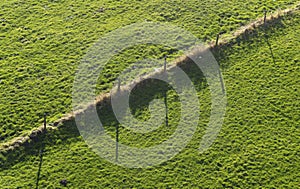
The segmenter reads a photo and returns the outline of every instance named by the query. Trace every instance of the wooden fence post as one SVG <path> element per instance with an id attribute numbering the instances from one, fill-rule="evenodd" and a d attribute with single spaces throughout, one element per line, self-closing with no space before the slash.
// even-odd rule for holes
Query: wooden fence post
<path id="1" fill-rule="evenodd" d="M 216 48 L 218 45 L 220 34 L 218 32 L 216 40 Z"/>
<path id="2" fill-rule="evenodd" d="M 267 12 L 266 8 L 264 11 L 264 26 L 266 26 Z"/>
<path id="3" fill-rule="evenodd" d="M 118 92 L 120 92 L 121 82 L 120 78 L 118 78 L 118 89 L 117 87 Z"/>

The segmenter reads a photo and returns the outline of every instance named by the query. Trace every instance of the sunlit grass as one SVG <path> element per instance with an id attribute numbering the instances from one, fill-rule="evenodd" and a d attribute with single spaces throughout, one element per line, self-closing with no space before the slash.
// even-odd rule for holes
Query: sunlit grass
<path id="1" fill-rule="evenodd" d="M 228 106 L 224 124 L 218 138 L 210 149 L 202 154 L 199 154 L 198 147 L 209 117 L 210 109 L 210 95 L 202 80 L 198 77 L 201 73 L 189 70 L 190 77 L 196 84 L 202 112 L 197 131 L 187 148 L 170 160 L 160 165 L 146 169 L 129 169 L 112 164 L 98 156 L 88 147 L 80 136 L 72 120 L 67 122 L 57 130 L 49 132 L 47 136 L 39 186 L 43 188 L 60 188 L 60 179 L 67 179 L 69 188 L 116 188 L 120 187 L 129 188 L 185 188 L 201 187 L 206 188 L 260 188 L 296 188 L 299 184 L 300 157 L 299 140 L 299 90 L 300 86 L 299 73 L 299 33 L 300 19 L 299 10 L 292 15 L 285 16 L 266 30 L 266 35 L 262 28 L 258 29 L 254 36 L 234 41 L 232 46 L 225 46 L 214 53 L 221 66 L 227 91 Z M 30 188 L 35 187 L 38 169 L 40 142 L 38 142 L 9 153 L 3 153 L 1 160 L 1 171 L 0 175 L 2 188 Z M 164 140 L 170 133 L 162 126 L 158 132 L 138 137 L 124 130 L 120 132 L 121 142 L 128 145 L 144 146 L 156 144 L 155 137 Z M 115 123 L 109 105 L 100 111 L 100 116 L 105 124 L 107 132 L 114 136 L 115 128 Z M 136 102 L 143 101 L 137 97 L 152 99 L 155 95 L 158 99 L 166 87 L 144 86 L 156 94 L 148 96 L 137 89 Z M 170 107 L 170 115 L 176 116 L 179 106 L 173 92 L 169 89 Z M 148 118 L 148 110 L 136 103 L 136 115 L 143 119 Z"/>

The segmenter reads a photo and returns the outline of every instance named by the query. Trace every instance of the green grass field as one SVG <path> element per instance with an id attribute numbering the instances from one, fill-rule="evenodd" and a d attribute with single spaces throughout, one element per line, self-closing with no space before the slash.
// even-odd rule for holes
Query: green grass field
<path id="1" fill-rule="evenodd" d="M 210 95 L 207 86 L 200 73 L 191 65 L 182 66 L 196 86 L 201 107 L 200 121 L 196 132 L 188 146 L 180 153 L 170 160 L 158 166 L 142 169 L 131 169 L 118 166 L 99 157 L 87 146 L 78 132 L 73 120 L 67 122 L 56 130 L 50 131 L 46 137 L 39 183 L 40 188 L 60 188 L 59 180 L 65 179 L 69 181 L 68 188 L 200 188 L 300 188 L 300 182 L 300 142 L 299 91 L 300 85 L 299 44 L 300 11 L 283 17 L 266 29 L 260 28 L 251 36 L 233 40 L 232 45 L 224 46 L 213 53 L 221 66 L 227 91 L 228 106 L 224 123 L 217 139 L 209 150 L 201 154 L 198 150 L 199 144 L 209 118 L 210 108 Z M 133 96 L 133 108 L 135 115 L 141 119 L 149 118 L 149 112 L 145 105 L 154 98 L 162 98 L 162 95 L 167 89 L 170 119 L 170 129 L 162 126 L 154 132 L 141 135 L 132 134 L 125 129 L 120 129 L 120 142 L 129 145 L 142 147 L 154 145 L 166 139 L 172 132 L 176 125 L 180 108 L 178 99 L 174 91 L 158 81 L 155 86 L 146 84 L 136 90 Z M 1 153 L 1 188 L 32 188 L 36 186 L 37 176 L 40 160 L 39 151 L 43 146 L 40 137 L 40 142 L 33 142 L 14 151 Z M 99 114 L 102 119 L 108 133 L 114 136 L 116 121 L 112 114 L 111 109 L 108 105 L 99 110 Z M 68 76 L 63 86 L 67 86 L 73 72 L 71 67 Z M 56 99 L 55 103 L 59 104 L 61 99 Z M 61 94 L 69 94 L 67 89 L 65 93 L 60 91 Z M 253 17 L 259 16 L 259 11 Z M 234 5 L 238 9 L 243 7 Z M 49 97 L 43 101 L 47 103 Z M 67 103 L 64 110 L 68 110 Z M 53 94 L 49 95 L 54 98 Z"/>
<path id="2" fill-rule="evenodd" d="M 211 0 L 203 2 L 195 1 L 146 1 L 114 2 L 109 0 L 97 1 L 81 1 L 73 2 L 68 0 L 60 2 L 55 0 L 41 1 L 37 2 L 32 0 L 25 1 L 17 0 L 1 1 L 0 25 L 0 44 L 1 48 L 0 55 L 0 112 L 0 142 L 6 142 L 39 126 L 42 121 L 42 116 L 47 111 L 50 115 L 50 122 L 57 120 L 63 115 L 71 111 L 71 95 L 74 76 L 77 66 L 89 47 L 106 33 L 129 24 L 143 21 L 166 22 L 173 24 L 189 31 L 203 41 L 210 41 L 215 38 L 217 33 L 229 32 L 263 15 L 263 10 L 275 11 L 279 8 L 283 9 L 296 2 L 291 0 L 279 1 L 270 0 L 262 2 L 254 0 L 241 2 L 235 0 L 230 2 Z M 111 86 L 118 73 L 131 62 L 148 57 L 162 58 L 165 54 L 169 54 L 172 60 L 172 49 L 157 47 L 143 49 L 136 47 L 127 51 L 114 59 L 99 82 L 98 93 L 106 92 Z M 123 63 L 115 65 L 115 61 Z"/>

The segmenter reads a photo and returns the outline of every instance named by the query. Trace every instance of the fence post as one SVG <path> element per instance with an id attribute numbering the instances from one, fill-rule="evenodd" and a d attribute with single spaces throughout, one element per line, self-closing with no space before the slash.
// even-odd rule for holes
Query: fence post
<path id="1" fill-rule="evenodd" d="M 216 40 L 216 48 L 218 45 L 220 34 L 218 32 Z"/>
<path id="2" fill-rule="evenodd" d="M 118 92 L 120 92 L 121 82 L 120 78 L 118 78 L 118 89 L 117 87 Z"/>
<path id="3" fill-rule="evenodd" d="M 266 26 L 267 12 L 266 8 L 265 10 L 264 8 L 264 26 Z"/>

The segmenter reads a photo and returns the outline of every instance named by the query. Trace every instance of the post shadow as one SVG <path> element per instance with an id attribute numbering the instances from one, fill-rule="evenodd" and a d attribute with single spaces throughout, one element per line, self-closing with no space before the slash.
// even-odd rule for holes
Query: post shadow
<path id="1" fill-rule="evenodd" d="M 45 148 L 44 140 L 45 136 L 45 132 L 44 135 L 42 139 L 42 143 L 41 148 L 39 151 L 39 165 L 37 174 L 36 183 L 36 189 L 40 188 L 39 187 L 39 183 L 41 170 L 43 161 L 43 155 Z"/>
<path id="2" fill-rule="evenodd" d="M 168 111 L 167 96 L 167 91 L 166 89 L 164 96 L 165 112 L 165 121 L 167 127 L 168 125 Z M 167 59 L 166 61 L 167 56 L 165 56 L 164 61 L 164 73 L 163 73 L 166 80 L 167 80 L 167 69 L 166 71 L 167 63 Z"/>
<path id="3" fill-rule="evenodd" d="M 116 124 L 116 153 L 115 151 L 116 155 L 116 162 L 118 162 L 118 156 L 119 144 L 118 146 L 119 140 L 119 126 L 120 125 Z"/>
<path id="4" fill-rule="evenodd" d="M 46 131 L 47 133 L 46 127 L 47 121 L 46 123 L 46 118 L 47 114 L 45 112 L 44 114 L 44 122 L 43 120 L 44 125 L 43 132 L 44 132 L 41 138 L 41 147 L 39 151 L 39 157 L 40 157 L 39 161 L 39 165 L 37 174 L 36 183 L 36 189 L 40 188 L 39 187 L 39 184 L 40 176 L 43 160 L 43 154 L 45 149 L 45 145 Z"/>
<path id="5" fill-rule="evenodd" d="M 276 64 L 276 61 L 273 51 L 271 44 L 270 44 L 268 35 L 265 33 L 264 38 L 265 36 L 265 40 L 267 44 L 270 51 L 271 56 L 274 64 Z"/>
<path id="6" fill-rule="evenodd" d="M 165 121 L 167 127 L 168 125 L 168 110 L 167 97 L 167 89 L 165 92 L 164 98 L 165 108 L 166 106 L 165 111 Z"/>
<path id="7" fill-rule="evenodd" d="M 267 21 L 267 11 L 268 10 L 264 9 L 264 26 L 263 24 L 264 37 L 270 51 L 273 62 L 275 64 L 276 62 L 273 51 L 272 47 L 269 41 L 269 37 L 267 33 L 267 26 L 268 28 Z"/>
<path id="8" fill-rule="evenodd" d="M 119 140 L 119 126 L 120 125 L 116 124 L 116 142 L 115 157 L 116 157 L 115 161 L 118 162 L 118 158 L 119 144 L 118 146 Z M 118 88 L 117 92 L 118 94 L 120 93 L 121 83 L 120 78 L 118 78 Z"/>

